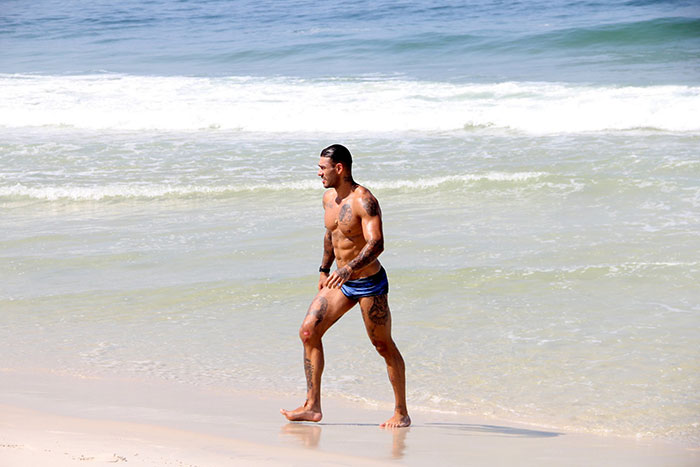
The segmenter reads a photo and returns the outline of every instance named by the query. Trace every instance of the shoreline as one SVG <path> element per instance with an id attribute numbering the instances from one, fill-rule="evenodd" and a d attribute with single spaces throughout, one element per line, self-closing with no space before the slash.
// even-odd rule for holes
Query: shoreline
<path id="1" fill-rule="evenodd" d="M 187 387 L 183 385 L 108 378 L 84 378 L 47 373 L 41 374 L 0 368 L 0 464 L 9 466 L 42 465 L 70 466 L 87 462 L 94 464 L 128 462 L 133 465 L 354 465 L 360 462 L 369 465 L 423 465 L 431 463 L 442 465 L 491 465 L 495 463 L 519 465 L 650 465 L 694 465 L 700 461 L 700 451 L 662 442 L 563 432 L 510 422 L 417 410 L 412 412 L 413 425 L 406 429 L 382 429 L 378 427 L 391 413 L 334 398 L 324 398 L 324 418 L 319 424 L 287 422 L 278 412 L 279 407 L 294 408 L 299 401 L 281 395 Z"/>

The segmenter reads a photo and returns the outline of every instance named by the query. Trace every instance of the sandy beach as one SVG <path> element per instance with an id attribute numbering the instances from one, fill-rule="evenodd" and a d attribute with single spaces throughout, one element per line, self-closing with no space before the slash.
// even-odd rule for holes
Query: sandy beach
<path id="1" fill-rule="evenodd" d="M 488 419 L 477 420 L 454 414 L 413 412 L 413 426 L 407 429 L 383 430 L 377 426 L 389 413 L 386 407 L 369 408 L 341 400 L 324 400 L 324 421 L 318 424 L 288 423 L 276 411 L 281 407 L 293 407 L 296 401 L 274 394 L 234 394 L 207 388 L 186 387 L 178 384 L 148 383 L 140 381 L 90 378 L 4 369 L 0 381 L 0 464 L 8 467 L 45 465 L 60 466 L 118 464 L 153 466 L 288 465 L 566 465 L 692 466 L 700 463 L 700 451 L 664 443 L 564 432 Z"/>

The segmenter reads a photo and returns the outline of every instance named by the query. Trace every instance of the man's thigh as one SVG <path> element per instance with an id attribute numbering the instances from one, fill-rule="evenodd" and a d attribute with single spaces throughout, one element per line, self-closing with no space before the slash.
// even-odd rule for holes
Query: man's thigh
<path id="1" fill-rule="evenodd" d="M 391 338 L 391 316 L 388 303 L 388 294 L 369 297 L 362 297 L 359 301 L 362 312 L 363 319 L 370 339 L 380 339 L 385 340 Z"/>
<path id="2" fill-rule="evenodd" d="M 318 293 L 311 303 L 303 322 L 302 329 L 322 334 L 334 323 L 356 304 L 357 302 L 346 297 L 340 289 L 332 289 L 324 287 Z"/>

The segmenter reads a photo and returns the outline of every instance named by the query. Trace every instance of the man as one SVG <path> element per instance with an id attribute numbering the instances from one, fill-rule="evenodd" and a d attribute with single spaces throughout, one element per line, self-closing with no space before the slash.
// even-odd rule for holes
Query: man
<path id="1" fill-rule="evenodd" d="M 319 291 L 313 300 L 304 319 L 299 333 L 304 349 L 304 367 L 307 383 L 307 398 L 303 405 L 292 411 L 282 409 L 281 413 L 291 421 L 320 421 L 322 417 L 320 394 L 322 374 L 324 363 L 322 336 L 334 323 L 359 302 L 368 335 L 373 345 L 386 362 L 389 378 L 394 391 L 395 409 L 393 416 L 379 426 L 386 427 L 408 427 L 411 421 L 407 411 L 405 395 L 405 368 L 403 359 L 391 336 L 391 316 L 387 301 L 388 283 L 385 271 L 377 259 L 383 249 L 383 233 L 381 211 L 376 198 L 365 188 L 357 184 L 352 177 L 352 158 L 348 149 L 336 143 L 321 151 L 318 174 L 322 180 L 323 186 L 329 190 L 324 193 L 323 200 L 325 227 L 324 250 L 318 286 Z M 329 275 L 334 259 L 339 267 Z"/>

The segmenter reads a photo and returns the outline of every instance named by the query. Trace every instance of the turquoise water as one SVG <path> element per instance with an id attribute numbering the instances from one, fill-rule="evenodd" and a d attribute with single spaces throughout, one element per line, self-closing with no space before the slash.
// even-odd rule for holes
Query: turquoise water
<path id="1" fill-rule="evenodd" d="M 316 164 L 320 149 L 336 141 L 348 145 L 356 159 L 356 178 L 376 194 L 383 207 L 387 245 L 382 261 L 389 273 L 395 336 L 407 362 L 409 404 L 429 409 L 492 415 L 572 430 L 677 440 L 690 446 L 700 442 L 700 252 L 700 109 L 698 9 L 692 2 L 551 2 L 465 4 L 401 2 L 334 3 L 278 2 L 272 7 L 252 2 L 145 2 L 40 2 L 30 10 L 21 2 L 5 2 L 0 27 L 0 212 L 0 348 L 8 366 L 44 368 L 83 375 L 116 374 L 214 386 L 304 393 L 297 328 L 314 293 L 323 232 Z M 369 403 L 388 403 L 392 398 L 383 365 L 366 338 L 359 315 L 351 312 L 328 333 L 324 391 Z"/>

